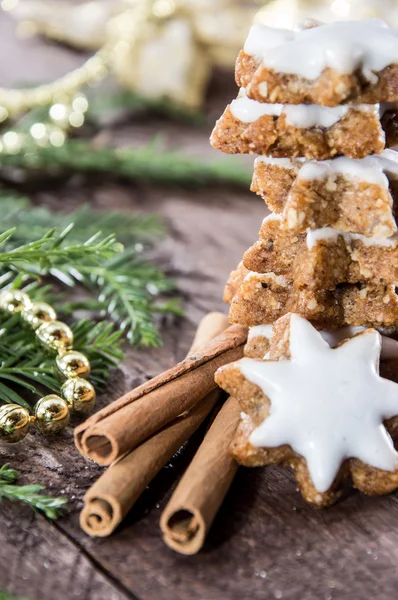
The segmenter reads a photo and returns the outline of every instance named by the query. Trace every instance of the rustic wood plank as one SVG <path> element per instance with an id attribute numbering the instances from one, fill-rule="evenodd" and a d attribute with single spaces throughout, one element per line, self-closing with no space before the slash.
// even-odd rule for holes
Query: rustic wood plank
<path id="1" fill-rule="evenodd" d="M 132 594 L 123 589 L 118 581 L 114 582 L 101 568 L 94 567 L 92 561 L 76 544 L 60 533 L 56 527 L 52 527 L 41 517 L 36 515 L 26 507 L 5 504 L 0 512 L 0 588 L 28 598 L 82 598 L 88 600 L 118 600 L 135 599 Z"/>
<path id="2" fill-rule="evenodd" d="M 76 596 L 84 600 L 154 599 L 255 599 L 319 600 L 376 597 L 381 600 L 397 597 L 398 588 L 398 496 L 370 499 L 351 491 L 342 503 L 322 512 L 315 511 L 302 501 L 288 472 L 280 469 L 240 469 L 202 552 L 196 557 L 181 557 L 164 546 L 159 533 L 158 519 L 178 479 L 200 440 L 200 432 L 158 476 L 114 536 L 106 540 L 90 540 L 79 530 L 78 517 L 84 492 L 102 470 L 78 455 L 72 444 L 72 431 L 70 427 L 64 435 L 51 442 L 36 433 L 17 446 L 0 446 L 0 463 L 9 461 L 22 472 L 22 482 L 40 480 L 55 493 L 65 493 L 71 500 L 72 512 L 54 526 L 20 505 L 0 505 L 0 587 L 41 600 L 68 600 Z M 113 206 L 125 210 L 159 211 L 167 219 L 171 234 L 159 248 L 158 257 L 175 276 L 186 306 L 186 317 L 174 323 L 163 322 L 164 347 L 149 351 L 129 351 L 123 370 L 114 373 L 107 389 L 98 402 L 99 407 L 181 359 L 188 348 L 195 324 L 206 311 L 223 308 L 221 300 L 222 287 L 228 272 L 238 261 L 244 249 L 253 242 L 265 211 L 262 202 L 247 193 L 221 189 L 188 192 L 177 189 L 162 189 L 80 178 L 67 183 L 54 180 L 44 189 L 33 181 L 25 183 L 35 202 L 69 210 L 89 199 L 95 208 Z M 9 21 L 0 15 L 0 85 L 25 80 L 35 81 L 64 72 L 81 57 L 64 49 L 49 48 L 37 39 L 22 49 L 13 36 Z M 111 128 L 105 133 L 120 144 L 141 143 L 152 137 L 155 130 L 164 130 L 167 144 L 177 144 L 187 152 L 214 157 L 207 143 L 208 132 L 160 120 L 148 121 Z M 216 79 L 208 107 L 209 118 L 214 119 L 232 90 Z"/>

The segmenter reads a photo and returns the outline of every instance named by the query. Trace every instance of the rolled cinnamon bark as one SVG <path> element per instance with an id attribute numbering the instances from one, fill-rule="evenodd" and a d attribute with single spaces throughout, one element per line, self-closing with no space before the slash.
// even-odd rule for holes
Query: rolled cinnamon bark
<path id="1" fill-rule="evenodd" d="M 247 335 L 247 328 L 238 325 L 234 325 L 199 349 L 173 368 L 140 386 L 95 414 L 75 429 L 75 443 L 80 452 L 101 465 L 108 465 L 136 447 L 180 415 L 194 406 L 215 388 L 214 375 L 218 368 L 241 357 L 243 353 L 243 348 Z"/>
<path id="2" fill-rule="evenodd" d="M 238 402 L 235 398 L 230 397 L 219 412 L 199 449 L 177 487 L 161 516 L 160 523 L 165 543 L 171 548 L 182 554 L 189 555 L 197 553 L 203 545 L 206 536 L 217 512 L 232 482 L 238 466 L 228 450 L 240 418 L 240 410 Z"/>
<path id="3" fill-rule="evenodd" d="M 205 315 L 201 320 L 198 326 L 190 348 L 187 354 L 187 357 L 197 352 L 206 344 L 223 333 L 230 325 L 227 315 L 223 313 L 214 311 Z"/>
<path id="4" fill-rule="evenodd" d="M 80 516 L 80 523 L 83 530 L 91 536 L 105 537 L 111 534 L 129 511 L 149 483 L 163 466 L 200 425 L 213 407 L 220 394 L 219 389 L 214 389 L 210 394 L 188 413 L 178 418 L 158 433 L 110 467 L 87 492 L 84 498 L 85 505 Z M 195 335 L 189 354 L 196 351 L 214 337 L 218 335 L 228 327 L 228 318 L 221 313 L 214 312 L 207 315 L 201 320 Z"/>
<path id="5" fill-rule="evenodd" d="M 184 416 L 178 418 L 174 422 L 145 442 L 109 468 L 94 484 L 88 491 L 84 498 L 85 505 L 80 515 L 80 524 L 83 530 L 90 536 L 101 537 L 109 536 L 121 522 L 150 482 L 181 446 L 194 432 L 200 425 L 213 407 L 219 396 L 219 390 L 213 390 L 208 396 Z"/>

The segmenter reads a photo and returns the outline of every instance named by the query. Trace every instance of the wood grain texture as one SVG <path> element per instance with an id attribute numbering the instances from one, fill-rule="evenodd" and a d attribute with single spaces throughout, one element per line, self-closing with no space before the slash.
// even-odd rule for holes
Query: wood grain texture
<path id="1" fill-rule="evenodd" d="M 38 600 L 135 600 L 250 600 L 361 600 L 374 597 L 383 600 L 398 597 L 398 495 L 371 499 L 350 491 L 342 503 L 322 512 L 313 511 L 301 499 L 289 472 L 276 468 L 261 470 L 240 468 L 201 553 L 191 558 L 175 554 L 163 544 L 159 528 L 159 517 L 204 432 L 199 432 L 155 479 L 121 527 L 110 539 L 90 539 L 81 532 L 77 521 L 83 495 L 102 470 L 84 459 L 73 448 L 71 427 L 61 437 L 50 443 L 35 433 L 18 446 L 0 446 L 0 464 L 8 461 L 22 472 L 21 482 L 42 481 L 54 494 L 63 493 L 71 498 L 71 513 L 53 525 L 18 504 L 0 504 L 0 588 Z M 77 177 L 69 180 L 54 179 L 44 182 L 35 178 L 17 185 L 28 191 L 35 202 L 70 211 L 80 203 L 90 201 L 96 210 L 111 205 L 126 211 L 140 210 L 159 211 L 168 221 L 170 234 L 157 251 L 159 259 L 176 279 L 186 307 L 186 317 L 177 322 L 163 321 L 164 347 L 140 352 L 130 350 L 122 371 L 114 372 L 106 392 L 97 400 L 100 407 L 182 359 L 188 348 L 196 324 L 206 311 L 223 309 L 221 298 L 225 279 L 246 248 L 253 243 L 265 212 L 263 202 L 251 194 L 221 188 L 191 192 L 178 189 L 155 189 L 116 181 Z M 0 85 L 30 80 L 36 82 L 62 73 L 81 60 L 80 55 L 33 40 L 23 45 L 14 38 L 9 19 L 0 13 Z M 163 120 L 141 117 L 137 122 L 106 127 L 102 135 L 121 145 L 142 143 L 161 130 L 169 143 L 188 153 L 216 157 L 206 141 L 210 130 L 197 130 Z M 214 81 L 207 106 L 210 123 L 235 93 L 231 75 Z"/>

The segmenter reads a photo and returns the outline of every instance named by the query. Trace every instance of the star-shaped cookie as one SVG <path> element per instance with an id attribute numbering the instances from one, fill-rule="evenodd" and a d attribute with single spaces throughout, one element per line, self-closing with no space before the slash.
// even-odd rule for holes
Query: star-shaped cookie
<path id="1" fill-rule="evenodd" d="M 381 347 L 381 335 L 373 329 L 366 330 L 332 349 L 319 332 L 306 320 L 295 314 L 290 314 L 275 325 L 269 356 L 274 360 L 260 360 L 244 358 L 219 370 L 215 378 L 219 385 L 238 398 L 245 413 L 233 444 L 233 452 L 239 461 L 248 465 L 271 464 L 289 464 L 295 469 L 299 486 L 305 498 L 317 506 L 323 506 L 337 499 L 342 478 L 350 472 L 355 486 L 367 493 L 375 494 L 386 493 L 398 487 L 398 455 L 389 432 L 394 430 L 394 419 L 398 414 L 398 384 L 379 377 L 379 363 Z"/>

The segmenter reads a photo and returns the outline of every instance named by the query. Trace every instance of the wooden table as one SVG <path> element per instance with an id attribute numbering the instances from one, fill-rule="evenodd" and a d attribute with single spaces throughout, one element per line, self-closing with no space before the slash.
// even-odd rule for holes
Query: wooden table
<path id="1" fill-rule="evenodd" d="M 64 435 L 51 443 L 34 433 L 18 446 L 0 446 L 0 464 L 8 461 L 22 472 L 22 482 L 41 481 L 55 494 L 66 494 L 71 500 L 71 514 L 53 524 L 19 504 L 0 505 L 0 588 L 37 600 L 88 600 L 155 599 L 162 600 L 263 599 L 306 600 L 396 598 L 398 593 L 398 494 L 383 498 L 366 498 L 353 491 L 342 503 L 323 511 L 315 511 L 302 501 L 290 472 L 278 469 L 240 469 L 212 529 L 204 550 L 196 557 L 181 557 L 164 546 L 159 531 L 159 516 L 198 443 L 197 437 L 155 479 L 124 523 L 110 539 L 90 539 L 79 529 L 78 518 L 84 492 L 99 475 L 102 469 L 84 459 L 74 450 L 71 427 Z M 55 182 L 29 187 L 33 200 L 56 209 L 71 209 L 83 201 L 92 201 L 93 208 L 116 207 L 125 210 L 157 211 L 167 219 L 170 235 L 161 245 L 159 254 L 176 279 L 187 311 L 184 320 L 163 324 L 164 347 L 149 351 L 129 351 L 123 369 L 114 373 L 105 393 L 98 400 L 99 407 L 181 359 L 188 348 L 196 324 L 207 311 L 223 308 L 220 295 L 229 270 L 236 265 L 243 251 L 253 242 L 265 211 L 262 201 L 247 192 L 219 188 L 188 192 L 181 189 L 155 189 L 109 180 L 97 181 L 73 178 L 67 185 Z M 40 81 L 64 73 L 82 59 L 75 54 L 33 39 L 23 45 L 13 37 L 13 25 L 0 13 L 0 86 L 23 81 Z M 207 140 L 209 131 L 154 118 L 106 129 L 107 136 L 121 145 L 142 143 L 160 129 L 172 144 L 187 153 L 213 156 Z M 234 92 L 231 75 L 214 82 L 206 109 L 211 123 Z"/>

